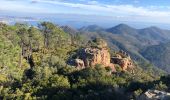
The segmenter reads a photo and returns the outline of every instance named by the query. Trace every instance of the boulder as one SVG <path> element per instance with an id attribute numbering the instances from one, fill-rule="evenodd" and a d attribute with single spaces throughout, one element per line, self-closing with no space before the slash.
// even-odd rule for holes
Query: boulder
<path id="1" fill-rule="evenodd" d="M 153 90 L 149 90 L 147 91 L 138 97 L 137 100 L 170 100 L 170 93 L 164 92 L 165 91 Z"/>
<path id="2" fill-rule="evenodd" d="M 78 68 L 82 68 L 81 69 L 85 67 L 84 65 L 84 61 L 80 59 L 75 59 L 75 64 Z"/>

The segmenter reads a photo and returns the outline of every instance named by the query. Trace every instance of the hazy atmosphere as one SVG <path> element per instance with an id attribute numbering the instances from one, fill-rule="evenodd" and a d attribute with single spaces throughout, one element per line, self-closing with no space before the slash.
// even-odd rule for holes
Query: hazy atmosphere
<path id="1" fill-rule="evenodd" d="M 0 12 L 0 21 L 5 16 L 9 15 L 7 16 L 17 17 L 15 16 L 24 17 L 33 17 L 34 21 L 41 20 L 51 20 L 56 22 L 59 24 L 69 24 L 78 27 L 85 25 L 96 24 L 103 26 L 111 26 L 116 25 L 120 23 L 124 23 L 129 24 L 136 27 L 137 28 L 141 28 L 149 26 L 158 26 L 162 28 L 169 28 L 170 22 L 170 9 L 169 5 L 170 1 L 166 0 L 163 3 L 162 0 L 154 0 L 156 1 L 150 0 L 1 0 Z M 10 22 L 13 22 L 14 19 L 11 19 Z M 9 18 L 5 20 L 9 21 Z M 23 20 L 18 20 L 21 21 Z"/>

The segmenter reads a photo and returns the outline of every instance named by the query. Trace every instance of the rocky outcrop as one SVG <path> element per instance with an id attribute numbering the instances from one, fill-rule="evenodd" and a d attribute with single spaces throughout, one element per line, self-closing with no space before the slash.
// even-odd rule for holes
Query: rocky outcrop
<path id="1" fill-rule="evenodd" d="M 84 62 L 85 66 L 93 66 L 97 64 L 101 64 L 105 66 L 109 66 L 110 64 L 110 54 L 107 48 L 103 48 L 99 49 L 97 48 L 93 48 L 89 47 L 91 48 L 86 48 L 81 50 L 81 54 L 80 57 Z"/>
<path id="2" fill-rule="evenodd" d="M 116 56 L 111 58 L 111 63 L 117 64 L 121 66 L 122 70 L 125 71 L 129 69 L 131 69 L 135 66 L 133 66 L 133 62 L 130 57 L 126 52 L 121 51 L 117 53 Z"/>
<path id="3" fill-rule="evenodd" d="M 100 39 L 98 40 L 94 40 L 90 42 L 89 43 L 87 47 L 85 48 L 80 49 L 78 53 L 77 54 L 76 59 L 72 60 L 72 64 L 74 64 L 78 69 L 82 69 L 87 67 L 91 67 L 96 65 L 98 64 L 102 65 L 106 67 L 110 67 L 112 69 L 112 73 L 114 71 L 116 71 L 114 67 L 114 64 L 111 64 L 111 59 L 108 47 L 107 48 L 107 43 L 104 41 Z"/>
<path id="4" fill-rule="evenodd" d="M 126 55 L 128 54 L 122 51 L 119 52 L 115 57 L 111 57 L 111 55 L 110 55 L 108 47 L 106 42 L 101 39 L 94 39 L 94 40 L 89 42 L 86 48 L 84 48 L 80 49 L 76 56 L 77 57 L 73 57 L 76 59 L 72 59 L 73 62 L 71 63 L 79 69 L 83 69 L 83 68 L 95 66 L 97 64 L 98 64 L 102 65 L 106 67 L 110 67 L 112 70 L 112 72 L 115 72 L 116 70 L 114 64 L 116 64 L 120 65 L 123 71 L 127 70 L 128 68 L 132 68 L 132 61 L 129 55 Z"/>
<path id="5" fill-rule="evenodd" d="M 156 90 L 149 90 L 147 91 L 137 98 L 137 100 L 170 100 L 170 93 L 165 92 Z"/>

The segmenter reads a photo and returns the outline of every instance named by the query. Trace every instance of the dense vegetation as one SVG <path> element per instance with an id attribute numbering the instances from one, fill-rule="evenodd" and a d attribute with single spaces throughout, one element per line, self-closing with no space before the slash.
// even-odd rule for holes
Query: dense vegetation
<path id="1" fill-rule="evenodd" d="M 69 34 L 64 32 L 60 27 L 49 22 L 44 22 L 40 23 L 38 27 L 29 26 L 25 24 L 16 24 L 12 26 L 9 26 L 1 23 L 0 26 L 0 63 L 0 99 L 8 99 L 29 100 L 33 99 L 66 100 L 104 100 L 102 99 L 111 100 L 124 100 L 136 97 L 148 89 L 157 89 L 162 90 L 169 91 L 169 77 L 162 77 L 159 79 L 153 72 L 149 71 L 145 71 L 138 66 L 134 69 L 134 73 L 126 72 L 121 72 L 120 67 L 116 64 L 117 72 L 110 75 L 110 70 L 109 70 L 101 65 L 98 65 L 81 70 L 77 69 L 73 66 L 68 65 L 66 62 L 70 55 L 73 55 L 76 50 L 83 46 L 85 46 L 83 37 L 79 34 Z"/>

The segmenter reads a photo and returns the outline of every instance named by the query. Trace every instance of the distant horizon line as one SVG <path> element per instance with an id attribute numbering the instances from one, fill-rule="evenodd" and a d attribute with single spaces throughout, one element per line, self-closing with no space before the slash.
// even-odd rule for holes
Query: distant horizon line
<path id="1" fill-rule="evenodd" d="M 137 28 L 132 25 L 124 23 L 121 22 L 110 27 L 104 27 L 100 25 L 95 24 L 83 25 L 85 26 L 82 25 L 81 27 L 77 28 L 72 25 L 68 25 L 68 24 L 63 25 L 58 23 L 56 23 L 52 21 L 45 21 L 41 20 L 43 21 L 39 20 L 28 20 L 30 19 L 27 20 L 15 21 L 16 22 L 12 21 L 8 23 L 9 22 L 5 21 L 1 20 L 1 17 L 0 19 L 0 23 L 3 23 L 9 25 L 15 25 L 17 23 L 26 24 L 34 26 L 37 26 L 39 23 L 44 22 L 50 22 L 56 25 L 63 26 L 67 26 L 78 30 L 79 29 L 84 27 L 95 26 L 100 27 L 104 29 L 107 29 L 116 27 L 120 25 L 128 26 L 129 27 L 137 30 L 149 28 L 157 28 L 163 30 L 170 30 L 170 29 L 166 29 L 165 27 L 165 29 L 155 25 L 156 26 L 152 25 L 145 27 L 141 28 Z M 35 22 L 36 24 L 37 25 L 29 23 L 30 22 Z"/>

